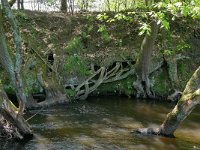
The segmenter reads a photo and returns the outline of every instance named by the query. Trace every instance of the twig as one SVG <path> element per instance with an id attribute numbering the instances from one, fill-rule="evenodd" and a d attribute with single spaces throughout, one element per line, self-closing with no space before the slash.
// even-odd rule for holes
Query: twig
<path id="1" fill-rule="evenodd" d="M 43 106 L 40 110 L 33 115 L 24 121 L 26 121 L 27 122 L 34 117 L 43 110 Z"/>

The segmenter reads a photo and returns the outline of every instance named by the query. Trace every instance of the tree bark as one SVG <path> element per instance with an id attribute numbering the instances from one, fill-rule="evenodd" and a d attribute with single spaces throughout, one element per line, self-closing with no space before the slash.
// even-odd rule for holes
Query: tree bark
<path id="1" fill-rule="evenodd" d="M 167 136 L 173 135 L 175 131 L 184 119 L 190 114 L 197 104 L 200 104 L 200 66 L 195 72 L 191 78 L 188 82 L 181 98 L 178 102 L 174 109 L 168 114 L 165 120 L 161 126 L 158 131 L 158 133 L 164 135 L 169 135 Z"/>
<path id="2" fill-rule="evenodd" d="M 151 97 L 152 95 L 150 87 L 149 75 L 151 63 L 152 55 L 154 47 L 155 42 L 156 40 L 159 27 L 159 26 L 156 21 L 152 21 L 150 25 L 151 27 L 151 31 L 150 35 L 148 34 L 146 34 L 141 45 L 141 52 L 140 52 L 138 60 L 137 60 L 135 68 L 137 77 L 137 81 L 133 83 L 134 86 L 137 91 L 137 97 L 143 96 L 144 97 L 149 96 L 147 97 Z"/>
<path id="3" fill-rule="evenodd" d="M 5 34 L 3 26 L 3 18 L 1 6 L 0 7 L 0 62 L 7 72 L 12 82 L 15 89 L 19 104 L 19 109 L 16 109 L 11 103 L 6 94 L 1 86 L 0 87 L 0 99 L 1 103 L 0 110 L 1 115 L 10 123 L 16 127 L 19 131 L 22 136 L 22 137 L 26 135 L 32 135 L 32 131 L 31 131 L 29 126 L 23 118 L 22 115 L 24 110 L 26 99 L 24 88 L 22 83 L 21 72 L 22 58 L 21 37 L 20 33 L 13 15 L 12 14 L 10 7 L 7 0 L 1 0 L 2 4 L 5 10 L 5 12 L 8 18 L 12 28 L 16 45 L 16 61 L 15 66 L 11 58 L 9 53 L 9 49 L 6 42 Z M 20 138 L 21 136 L 17 137 Z"/>
<path id="4" fill-rule="evenodd" d="M 0 84 L 0 113 L 4 118 L 7 121 L 14 126 L 17 130 L 18 134 L 17 135 L 16 133 L 14 138 L 18 138 L 21 139 L 25 136 L 32 136 L 32 132 L 28 124 L 24 119 L 22 116 L 17 114 L 17 109 L 8 98 L 7 95 L 4 90 L 2 86 Z"/>
<path id="5" fill-rule="evenodd" d="M 200 65 L 199 67 L 194 73 L 188 82 L 186 86 L 182 96 L 180 100 L 179 100 L 177 104 L 171 112 L 167 114 L 167 116 L 162 125 L 157 129 L 149 129 L 151 128 L 143 129 L 139 129 L 136 131 L 142 134 L 153 134 L 171 137 L 174 137 L 174 133 L 179 126 L 182 122 L 192 111 L 199 103 L 200 105 Z"/>
<path id="6" fill-rule="evenodd" d="M 24 1 L 22 0 L 17 0 L 17 7 L 19 10 L 21 10 L 19 9 L 24 10 Z"/>
<path id="7" fill-rule="evenodd" d="M 61 5 L 60 10 L 63 12 L 67 12 L 67 0 L 61 0 Z"/>
<path id="8" fill-rule="evenodd" d="M 22 41 L 20 31 L 17 25 L 17 22 L 15 18 L 12 13 L 11 9 L 7 0 L 1 0 L 3 8 L 4 8 L 5 12 L 11 26 L 13 32 L 15 44 L 16 46 L 16 56 L 15 67 L 13 62 L 14 61 L 12 61 L 8 52 L 8 48 L 6 45 L 5 37 L 3 30 L 3 25 L 1 21 L 0 25 L 1 31 L 2 31 L 0 36 L 3 41 L 2 40 L 3 45 L 2 50 L 1 50 L 4 55 L 3 55 L 0 57 L 6 57 L 6 61 L 5 62 L 5 58 L 2 58 L 2 63 L 6 69 L 9 73 L 10 77 L 15 88 L 17 97 L 19 102 L 19 113 L 23 113 L 27 99 L 26 97 L 24 88 L 21 76 L 22 58 L 23 54 L 22 45 Z M 2 13 L 0 18 L 2 19 Z M 10 68 L 11 66 L 11 70 Z"/>

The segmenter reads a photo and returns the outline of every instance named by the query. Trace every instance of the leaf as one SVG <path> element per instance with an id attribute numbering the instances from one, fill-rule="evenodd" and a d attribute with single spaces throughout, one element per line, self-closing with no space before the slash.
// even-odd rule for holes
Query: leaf
<path id="1" fill-rule="evenodd" d="M 169 30 L 170 26 L 169 27 L 169 22 L 167 20 L 163 20 L 162 22 L 164 27 L 165 27 L 165 29 Z"/>
<path id="2" fill-rule="evenodd" d="M 144 34 L 145 32 L 145 30 L 141 30 L 138 35 L 140 35 L 140 36 Z"/>
<path id="3" fill-rule="evenodd" d="M 182 5 L 182 2 L 178 2 L 174 4 L 174 6 L 179 7 L 183 6 Z"/>
<path id="4" fill-rule="evenodd" d="M 160 8 L 165 8 L 166 7 L 166 3 L 162 2 L 158 2 L 155 6 L 155 8 L 162 9 Z"/>

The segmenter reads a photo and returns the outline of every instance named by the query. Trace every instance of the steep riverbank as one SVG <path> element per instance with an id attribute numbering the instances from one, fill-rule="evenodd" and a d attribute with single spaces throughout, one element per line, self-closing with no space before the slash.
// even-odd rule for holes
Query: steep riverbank
<path id="1" fill-rule="evenodd" d="M 63 98 L 65 94 L 74 99 L 84 99 L 91 95 L 119 95 L 136 96 L 136 90 L 133 86 L 133 82 L 137 79 L 134 70 L 134 66 L 136 62 L 142 41 L 143 37 L 138 35 L 139 31 L 139 24 L 138 20 L 130 22 L 123 20 L 118 20 L 113 23 L 97 19 L 98 13 L 89 14 L 85 13 L 72 16 L 60 13 L 46 13 L 26 11 L 17 11 L 16 14 L 23 37 L 23 44 L 25 53 L 24 62 L 23 75 L 27 89 L 27 93 L 30 93 L 32 99 L 38 96 L 37 102 L 44 101 L 45 97 L 55 94 L 54 98 L 59 96 Z M 200 54 L 198 50 L 200 38 L 198 34 L 199 29 L 192 26 L 195 23 L 188 24 L 188 20 L 178 20 L 171 25 L 171 35 L 169 36 L 167 31 L 161 30 L 159 32 L 154 51 L 151 68 L 150 80 L 153 91 L 157 98 L 165 99 L 175 91 L 182 91 L 193 72 L 200 63 L 199 58 Z M 4 72 L 1 72 L 1 78 L 8 93 L 12 93 L 12 88 Z M 12 35 L 8 29 L 6 35 L 12 48 L 13 41 L 11 39 Z M 116 14 L 107 12 L 105 16 L 111 17 Z M 53 103 L 52 100 L 43 103 Z M 7 30 L 10 25 L 5 24 Z M 34 101 L 32 104 L 35 105 Z"/>

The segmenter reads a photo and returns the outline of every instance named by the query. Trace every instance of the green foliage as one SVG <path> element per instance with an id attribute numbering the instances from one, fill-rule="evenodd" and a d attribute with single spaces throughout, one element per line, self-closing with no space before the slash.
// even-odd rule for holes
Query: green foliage
<path id="1" fill-rule="evenodd" d="M 105 13 L 101 14 L 98 14 L 96 18 L 98 20 L 102 22 L 106 22 L 109 23 L 119 21 L 133 22 L 134 20 L 134 18 L 133 18 L 135 14 L 135 12 L 127 12 L 129 13 L 123 12 L 125 13 L 119 12 L 121 13 L 116 13 L 114 16 L 110 15 L 110 16 Z"/>
<path id="2" fill-rule="evenodd" d="M 100 85 L 97 90 L 98 93 L 110 93 L 114 94 L 112 93 L 124 94 L 128 96 L 130 96 L 134 94 L 135 94 L 135 90 L 132 85 L 132 84 L 136 79 L 136 77 L 134 76 L 130 76 L 132 77 L 127 77 L 127 78 L 122 80 L 109 83 L 103 84 Z"/>
<path id="3" fill-rule="evenodd" d="M 101 14 L 98 14 L 96 18 L 101 21 L 103 21 L 108 19 L 108 15 L 105 13 Z"/>
<path id="4" fill-rule="evenodd" d="M 101 38 L 104 42 L 108 43 L 111 39 L 109 34 L 105 25 L 101 25 L 98 30 L 98 32 L 102 33 L 101 34 Z"/>
<path id="5" fill-rule="evenodd" d="M 165 69 L 161 70 L 160 71 L 155 73 L 151 79 L 153 85 L 153 89 L 155 92 L 156 93 L 160 95 L 167 95 L 171 89 L 170 84 L 169 85 L 170 81 L 168 75 L 168 71 Z"/>
<path id="6" fill-rule="evenodd" d="M 196 67 L 192 67 L 193 64 L 190 64 L 190 61 L 186 60 L 182 60 L 178 62 L 178 68 L 177 66 L 178 71 L 178 75 L 180 83 L 181 89 L 184 89 L 186 84 L 187 84 L 188 80 L 189 79 L 190 79 L 193 73 L 194 70 L 195 72 Z"/>
<path id="7" fill-rule="evenodd" d="M 79 56 L 76 54 L 73 55 L 68 57 L 64 65 L 64 69 L 67 73 L 72 74 L 76 74 L 81 76 L 82 75 L 87 76 L 91 74 L 91 73 L 87 66 L 86 61 L 84 61 L 84 59 L 80 56 Z"/>
<path id="8" fill-rule="evenodd" d="M 134 21 L 132 20 L 134 19 L 130 16 L 120 13 L 117 14 L 113 17 L 117 20 L 122 20 L 130 22 Z"/>
<path id="9" fill-rule="evenodd" d="M 151 31 L 150 25 L 145 23 L 143 23 L 141 27 L 138 29 L 140 30 L 139 35 L 143 35 L 145 33 L 149 35 L 150 35 Z"/>
<path id="10" fill-rule="evenodd" d="M 163 49 L 163 54 L 167 56 L 170 56 L 178 54 L 189 49 L 190 49 L 190 45 L 186 43 L 183 41 L 178 41 L 181 43 L 170 43 L 168 47 L 168 49 L 164 50 Z M 172 40 L 171 40 L 167 42 L 172 42 Z"/>
<path id="11" fill-rule="evenodd" d="M 26 88 L 26 92 L 29 93 L 34 93 L 41 92 L 42 88 L 37 80 L 37 77 L 33 75 L 35 74 L 32 72 L 28 72 L 30 73 L 25 74 L 24 79 L 25 86 Z"/>
<path id="12" fill-rule="evenodd" d="M 5 91 L 9 94 L 15 94 L 15 92 L 14 88 L 11 83 L 7 84 L 3 84 L 3 87 Z"/>
<path id="13" fill-rule="evenodd" d="M 70 54 L 73 54 L 78 52 L 82 50 L 83 49 L 83 45 L 80 37 L 75 37 L 71 42 L 70 41 L 68 45 L 65 49 L 65 51 Z"/>
<path id="14" fill-rule="evenodd" d="M 76 95 L 76 91 L 71 89 L 67 89 L 66 92 L 70 98 L 72 98 Z"/>
<path id="15" fill-rule="evenodd" d="M 200 19 L 200 2 L 197 0 L 193 0 L 191 1 L 187 1 L 183 2 L 177 1 L 179 2 L 175 1 L 170 2 L 172 3 L 166 2 L 160 2 L 154 5 L 156 6 L 153 7 L 160 9 L 161 11 L 161 8 L 163 12 L 169 12 L 173 15 L 172 20 L 173 20 L 177 17 L 185 16 L 183 17 L 191 16 L 189 17 Z"/>
<path id="16" fill-rule="evenodd" d="M 16 15 L 20 18 L 28 19 L 28 18 L 25 12 L 21 11 L 17 11 L 17 14 Z"/>

